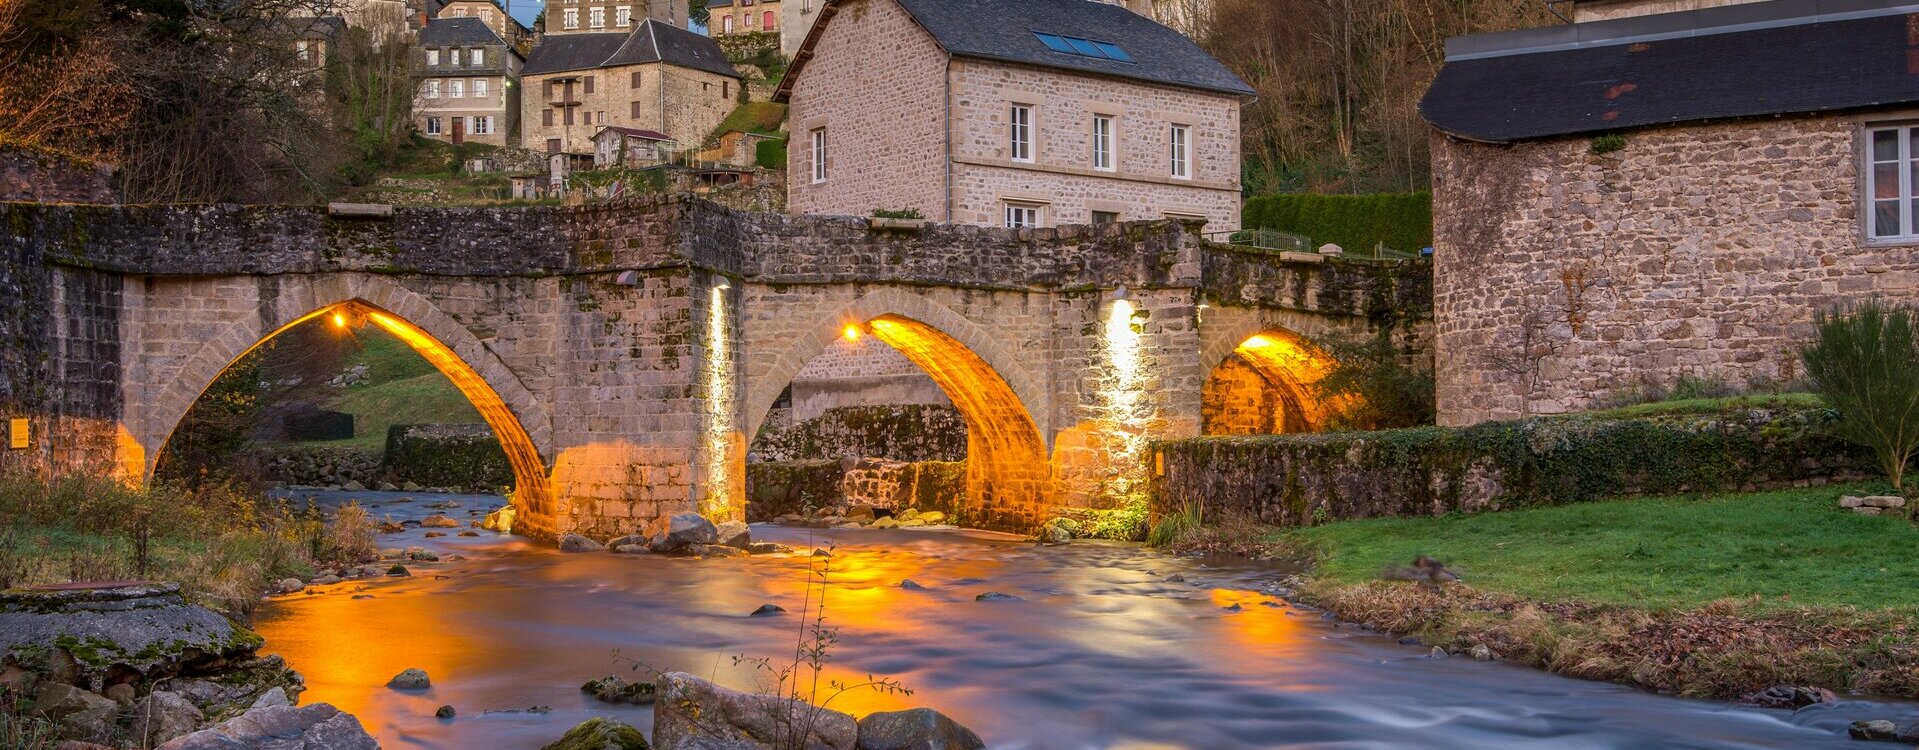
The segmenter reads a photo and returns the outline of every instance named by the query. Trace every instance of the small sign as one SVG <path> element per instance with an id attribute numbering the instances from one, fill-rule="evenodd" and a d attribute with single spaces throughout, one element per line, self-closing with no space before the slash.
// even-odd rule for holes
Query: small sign
<path id="1" fill-rule="evenodd" d="M 26 418 L 11 418 L 9 429 L 11 449 L 25 449 L 30 447 L 30 420 Z"/>

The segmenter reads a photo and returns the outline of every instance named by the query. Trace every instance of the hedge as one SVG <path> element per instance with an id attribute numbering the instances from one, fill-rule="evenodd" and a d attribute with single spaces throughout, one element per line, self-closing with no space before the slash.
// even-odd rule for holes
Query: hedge
<path id="1" fill-rule="evenodd" d="M 1331 243 L 1352 249 L 1368 249 L 1381 242 L 1391 249 L 1415 251 L 1433 244 L 1432 203 L 1429 192 L 1349 195 L 1279 194 L 1256 196 L 1246 201 L 1242 210 L 1242 227 L 1249 229 L 1275 229 L 1309 236 L 1315 246 Z"/>
<path id="2" fill-rule="evenodd" d="M 1155 481 L 1155 508 L 1163 512 L 1197 505 L 1212 515 L 1240 515 L 1279 525 L 1303 525 L 1369 517 L 1434 515 L 1580 502 L 1627 495 L 1742 490 L 1859 479 L 1876 474 L 1866 452 L 1831 435 L 1829 410 L 1801 407 L 1736 408 L 1720 413 L 1671 415 L 1634 419 L 1575 416 L 1542 417 L 1459 428 L 1427 427 L 1371 432 L 1197 438 L 1158 444 L 1165 471 Z"/>
<path id="3" fill-rule="evenodd" d="M 783 139 L 777 140 L 761 140 L 755 146 L 755 162 L 757 166 L 767 169 L 785 169 L 787 162 L 787 141 Z"/>

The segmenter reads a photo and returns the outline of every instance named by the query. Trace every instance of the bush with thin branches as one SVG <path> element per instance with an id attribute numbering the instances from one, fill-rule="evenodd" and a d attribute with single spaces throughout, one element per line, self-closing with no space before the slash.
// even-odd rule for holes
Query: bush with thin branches
<path id="1" fill-rule="evenodd" d="M 1818 337 L 1801 351 L 1812 388 L 1839 414 L 1833 428 L 1841 438 L 1869 448 L 1896 488 L 1903 493 L 1903 479 L 1909 459 L 1919 450 L 1919 341 L 1915 341 L 1914 311 L 1869 301 L 1852 308 L 1820 314 L 1817 321 Z"/>

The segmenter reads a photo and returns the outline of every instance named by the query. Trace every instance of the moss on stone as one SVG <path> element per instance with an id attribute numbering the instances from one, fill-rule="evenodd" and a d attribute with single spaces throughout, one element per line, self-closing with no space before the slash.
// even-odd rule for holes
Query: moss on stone
<path id="1" fill-rule="evenodd" d="M 565 733 L 560 740 L 545 746 L 541 750 L 651 750 L 647 740 L 639 731 L 628 725 L 611 719 L 596 717 L 582 723 Z"/>

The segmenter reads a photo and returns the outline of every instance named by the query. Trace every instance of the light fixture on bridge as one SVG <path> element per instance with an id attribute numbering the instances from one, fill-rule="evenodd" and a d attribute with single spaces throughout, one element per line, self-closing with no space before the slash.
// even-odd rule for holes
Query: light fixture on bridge
<path id="1" fill-rule="evenodd" d="M 712 288 L 718 291 L 724 291 L 732 289 L 730 282 L 723 280 Z"/>
<path id="2" fill-rule="evenodd" d="M 1130 293 L 1126 285 L 1122 284 L 1113 291 L 1112 300 L 1126 300 L 1130 299 Z"/>
<path id="3" fill-rule="evenodd" d="M 629 287 L 636 287 L 641 285 L 641 281 L 640 276 L 636 270 L 628 270 L 621 272 L 617 277 L 615 282 L 619 285 Z"/>
<path id="4" fill-rule="evenodd" d="M 860 328 L 856 325 L 849 324 L 843 328 L 843 338 L 849 342 L 857 342 L 861 336 Z"/>
<path id="5" fill-rule="evenodd" d="M 335 327 L 343 329 L 347 327 L 347 320 L 344 314 L 340 312 L 334 312 L 331 317 L 331 319 Z"/>

